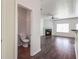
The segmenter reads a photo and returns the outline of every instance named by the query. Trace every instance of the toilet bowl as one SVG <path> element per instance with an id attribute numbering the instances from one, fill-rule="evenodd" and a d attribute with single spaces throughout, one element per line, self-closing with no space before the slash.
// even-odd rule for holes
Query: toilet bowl
<path id="1" fill-rule="evenodd" d="M 23 42 L 23 47 L 28 47 L 29 40 L 28 39 L 24 39 L 22 40 Z"/>
<path id="2" fill-rule="evenodd" d="M 24 47 L 28 47 L 29 43 L 29 39 L 28 39 L 26 34 L 24 33 L 20 33 L 20 37 L 22 42 L 22 46 Z"/>

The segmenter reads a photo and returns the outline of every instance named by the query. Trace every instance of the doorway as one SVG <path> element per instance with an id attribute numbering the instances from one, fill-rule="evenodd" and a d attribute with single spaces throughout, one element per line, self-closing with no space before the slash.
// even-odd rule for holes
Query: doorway
<path id="1" fill-rule="evenodd" d="M 18 58 L 16 59 L 30 59 L 30 46 L 31 32 L 31 10 L 28 9 L 20 5 L 18 5 L 17 9 L 18 7 Z"/>

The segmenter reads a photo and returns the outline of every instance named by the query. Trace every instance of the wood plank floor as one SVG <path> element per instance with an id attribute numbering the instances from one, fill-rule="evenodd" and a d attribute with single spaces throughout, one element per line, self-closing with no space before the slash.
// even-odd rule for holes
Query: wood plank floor
<path id="1" fill-rule="evenodd" d="M 23 49 L 19 49 L 19 54 L 19 58 L 18 59 L 76 59 L 75 52 L 74 43 L 74 39 L 70 38 L 58 37 L 42 37 L 41 40 L 41 50 L 42 48 L 41 52 L 40 52 L 36 55 L 32 57 L 29 56 L 31 55 L 27 52 L 20 52 L 21 51 L 23 51 Z M 25 50 L 27 50 L 26 48 Z M 30 51 L 29 49 L 28 51 Z M 21 55 L 20 56 L 20 54 L 21 54 Z M 26 55 L 27 55 L 27 56 L 26 57 Z M 23 58 L 23 57 L 24 57 L 25 58 Z"/>
<path id="2" fill-rule="evenodd" d="M 19 47 L 18 48 L 18 59 L 30 59 L 30 47 L 26 48 L 25 48 L 21 46 Z"/>

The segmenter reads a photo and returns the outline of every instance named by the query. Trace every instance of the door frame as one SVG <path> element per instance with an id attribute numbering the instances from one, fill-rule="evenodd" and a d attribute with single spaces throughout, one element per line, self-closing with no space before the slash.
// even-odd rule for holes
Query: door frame
<path id="1" fill-rule="evenodd" d="M 18 55 L 18 49 L 17 44 L 18 46 L 18 39 L 17 41 L 18 35 L 17 37 L 18 31 L 18 16 L 17 9 L 18 11 L 17 4 L 17 0 L 16 1 L 15 10 L 16 8 L 15 15 L 15 59 L 17 59 Z"/>
<path id="2" fill-rule="evenodd" d="M 32 20 L 32 9 L 25 7 L 24 6 L 17 3 L 17 0 L 16 1 L 15 10 L 16 8 L 15 15 L 15 59 L 18 59 L 18 6 L 22 7 L 28 10 L 29 10 L 30 14 L 30 33 L 31 35 L 31 28 L 32 24 L 31 23 L 32 23 L 31 18 Z M 30 50 L 31 52 L 31 36 L 30 38 Z M 31 54 L 32 53 L 30 53 L 30 54 Z"/>

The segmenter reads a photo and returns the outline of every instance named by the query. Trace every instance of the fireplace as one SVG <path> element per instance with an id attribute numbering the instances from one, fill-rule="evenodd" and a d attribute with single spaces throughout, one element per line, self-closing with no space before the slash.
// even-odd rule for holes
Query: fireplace
<path id="1" fill-rule="evenodd" d="M 45 36 L 51 36 L 52 34 L 52 29 L 45 29 Z"/>

